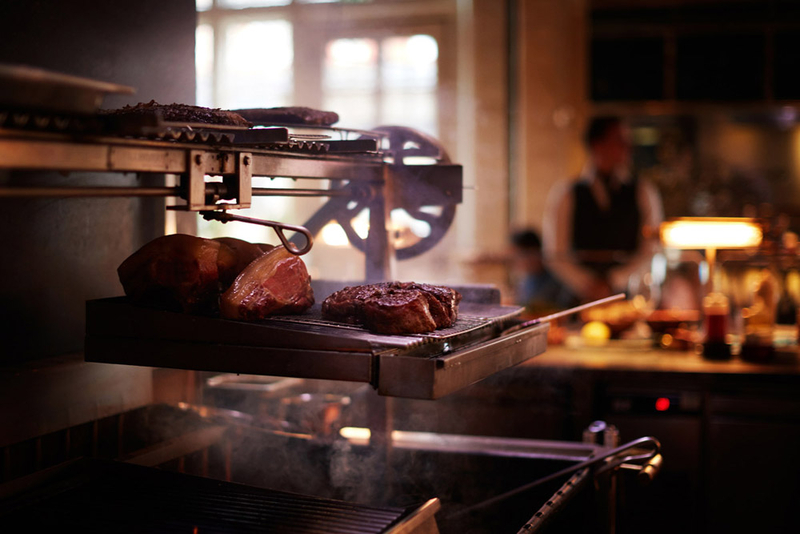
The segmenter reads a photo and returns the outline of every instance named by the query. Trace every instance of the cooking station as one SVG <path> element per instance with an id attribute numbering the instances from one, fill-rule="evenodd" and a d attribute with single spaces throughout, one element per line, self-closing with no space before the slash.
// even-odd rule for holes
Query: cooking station
<path id="1" fill-rule="evenodd" d="M 599 422 L 586 431 L 584 443 L 404 432 L 393 429 L 392 397 L 435 400 L 545 352 L 548 324 L 521 325 L 518 307 L 500 306 L 500 293 L 491 287 L 463 286 L 460 317 L 452 328 L 421 335 L 387 336 L 322 320 L 318 311 L 248 323 L 136 307 L 121 296 L 86 302 L 85 361 L 233 374 L 265 375 L 267 381 L 246 389 L 256 397 L 257 414 L 199 404 L 153 405 L 70 427 L 7 446 L 0 516 L 12 525 L 76 525 L 80 528 L 167 531 L 184 528 L 234 531 L 327 532 L 454 532 L 539 531 L 614 530 L 618 473 L 634 471 L 645 484 L 658 472 L 660 444 L 650 437 L 620 445 L 616 430 Z M 274 221 L 245 221 L 273 227 L 284 246 L 298 254 L 306 252 L 323 224 L 338 221 L 353 245 L 364 252 L 366 281 L 391 280 L 393 260 L 416 256 L 436 245 L 452 222 L 462 189 L 462 171 L 433 139 L 411 129 L 395 127 L 364 131 L 279 125 L 248 129 L 154 122 L 123 127 L 79 108 L 56 112 L 29 112 L 18 104 L 0 112 L 0 170 L 126 174 L 156 175 L 177 177 L 177 185 L 1 186 L 0 199 L 153 197 L 177 199 L 168 209 L 203 213 L 206 218 L 227 222 L 244 219 L 227 211 L 250 208 L 252 196 L 317 196 L 329 199 L 302 227 Z M 390 210 L 400 207 L 432 226 L 429 237 L 397 251 L 389 227 Z M 303 404 L 316 398 L 306 388 L 334 388 L 315 381 L 336 380 L 352 409 L 332 410 L 337 403 Z M 320 180 L 319 188 L 281 189 L 257 184 L 258 179 L 276 177 Z M 89 91 L 124 91 L 85 80 L 55 79 L 53 84 Z M 365 208 L 369 209 L 370 231 L 365 239 L 358 238 L 349 221 Z M 344 285 L 340 282 L 315 281 L 317 300 Z M 292 415 L 285 399 L 299 399 L 300 413 Z M 405 163 L 411 156 L 434 160 L 425 166 Z M 275 383 L 284 380 L 292 385 L 273 394 Z M 89 512 L 103 498 L 103 515 Z M 139 518 L 139 507 L 153 509 L 153 515 Z"/>

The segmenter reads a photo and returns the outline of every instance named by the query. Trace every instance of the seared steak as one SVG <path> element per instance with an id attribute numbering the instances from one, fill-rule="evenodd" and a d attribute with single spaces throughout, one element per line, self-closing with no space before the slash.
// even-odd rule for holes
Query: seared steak
<path id="1" fill-rule="evenodd" d="M 423 333 L 452 326 L 456 321 L 461 294 L 449 287 L 414 283 L 391 282 L 351 287 L 347 287 L 330 295 L 322 304 L 323 317 L 336 321 L 362 325 L 368 329 L 379 333 L 394 334 Z"/>
<path id="2" fill-rule="evenodd" d="M 263 109 L 240 109 L 235 111 L 244 118 L 255 123 L 274 124 L 290 124 L 305 125 L 328 126 L 338 122 L 339 118 L 338 114 L 334 112 L 324 111 L 299 106 L 297 107 L 282 107 Z"/>
<path id="3" fill-rule="evenodd" d="M 310 283 L 310 277 L 303 261 L 298 257 L 291 254 L 281 245 L 262 255 L 247 266 L 236 279 L 231 286 L 220 298 L 220 312 L 223 317 L 248 321 L 262 319 L 270 315 L 300 313 L 311 307 L 315 301 Z"/>

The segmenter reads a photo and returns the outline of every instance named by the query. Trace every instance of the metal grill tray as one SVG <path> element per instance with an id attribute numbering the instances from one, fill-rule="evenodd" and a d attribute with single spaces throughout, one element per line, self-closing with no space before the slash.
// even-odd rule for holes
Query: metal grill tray
<path id="1" fill-rule="evenodd" d="M 409 527 L 408 522 L 421 523 L 413 508 L 377 507 L 259 488 L 109 461 L 81 460 L 46 473 L 35 474 L 27 480 L 17 481 L 16 486 L 25 486 L 26 481 L 32 488 L 0 503 L 0 519 L 7 530 L 32 532 L 50 530 L 89 532 L 224 532 L 228 533 L 269 532 L 288 534 L 317 533 L 392 533 Z M 426 509 L 427 520 L 433 522 L 432 514 L 438 506 Z"/>
<path id="2" fill-rule="evenodd" d="M 249 323 L 142 308 L 130 304 L 125 297 L 87 301 L 87 316 L 85 357 L 87 361 L 235 373 L 352 381 L 372 384 L 382 395 L 429 399 L 443 396 L 545 351 L 547 324 L 522 330 L 509 335 L 499 335 L 520 313 L 521 309 L 493 304 L 461 303 L 459 319 L 454 327 L 426 334 L 395 336 L 375 334 L 361 328 L 323 320 L 318 307 L 301 316 L 285 316 L 258 323 Z"/>

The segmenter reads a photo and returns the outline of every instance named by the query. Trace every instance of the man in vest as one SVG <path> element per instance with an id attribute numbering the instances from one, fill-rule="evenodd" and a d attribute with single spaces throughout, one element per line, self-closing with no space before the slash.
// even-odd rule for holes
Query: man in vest
<path id="1" fill-rule="evenodd" d="M 628 129 L 619 117 L 599 117 L 593 119 L 588 126 L 585 139 L 588 152 L 588 159 L 578 179 L 558 183 L 551 191 L 548 197 L 543 226 L 543 241 L 545 258 L 549 268 L 574 294 L 584 301 L 593 300 L 626 290 L 631 274 L 647 270 L 657 243 L 657 229 L 663 217 L 660 195 L 653 185 L 630 175 L 630 142 Z"/>

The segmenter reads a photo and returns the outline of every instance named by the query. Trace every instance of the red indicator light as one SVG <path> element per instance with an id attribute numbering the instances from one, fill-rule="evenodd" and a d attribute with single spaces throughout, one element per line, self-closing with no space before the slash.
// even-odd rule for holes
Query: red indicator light
<path id="1" fill-rule="evenodd" d="M 655 404 L 655 409 L 662 412 L 668 410 L 670 406 L 670 400 L 665 397 L 661 397 L 656 399 Z"/>

